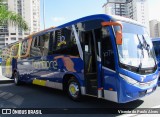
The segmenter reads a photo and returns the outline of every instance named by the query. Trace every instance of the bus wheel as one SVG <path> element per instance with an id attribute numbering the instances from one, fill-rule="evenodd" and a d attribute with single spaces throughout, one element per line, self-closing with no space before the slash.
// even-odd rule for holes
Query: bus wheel
<path id="1" fill-rule="evenodd" d="M 81 98 L 81 93 L 80 86 L 77 80 L 73 78 L 68 81 L 68 86 L 67 91 L 70 98 L 75 101 L 79 101 Z"/>
<path id="2" fill-rule="evenodd" d="M 20 85 L 21 83 L 19 79 L 19 76 L 17 72 L 15 72 L 14 75 L 14 81 L 15 85 Z"/>

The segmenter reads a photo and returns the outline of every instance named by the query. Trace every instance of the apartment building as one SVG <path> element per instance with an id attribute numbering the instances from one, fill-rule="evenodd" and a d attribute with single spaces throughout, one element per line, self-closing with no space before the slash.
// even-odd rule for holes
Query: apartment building
<path id="1" fill-rule="evenodd" d="M 37 32 L 40 30 L 40 0 L 4 0 L 3 4 L 4 3 L 10 12 L 11 11 L 12 11 L 16 13 L 21 15 L 26 22 L 27 22 L 29 29 L 28 31 L 23 31 L 20 27 L 16 26 L 9 22 L 2 26 L 0 26 L 0 48 L 2 48 L 4 46 L 14 42 L 20 40 L 24 39 L 25 37 L 32 33 Z"/>
<path id="2" fill-rule="evenodd" d="M 139 22 L 145 26 L 148 30 L 149 32 L 149 16 L 148 11 L 149 13 L 148 8 L 148 0 L 107 0 L 107 2 L 103 5 L 104 11 L 106 14 L 117 15 L 125 17 L 130 18 Z"/>
<path id="3" fill-rule="evenodd" d="M 152 20 L 149 22 L 150 28 L 150 34 L 151 38 L 153 38 L 160 37 L 160 21 L 156 20 Z"/>

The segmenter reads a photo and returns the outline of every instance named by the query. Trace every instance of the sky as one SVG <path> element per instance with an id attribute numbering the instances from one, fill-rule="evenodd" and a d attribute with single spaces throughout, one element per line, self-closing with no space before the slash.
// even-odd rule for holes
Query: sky
<path id="1" fill-rule="evenodd" d="M 45 2 L 45 28 L 48 28 L 52 26 L 57 26 L 73 20 L 89 15 L 97 14 L 101 14 L 104 13 L 104 9 L 102 7 L 106 1 L 107 0 L 44 0 Z M 160 13 L 157 12 L 159 12 L 160 12 L 160 0 L 148 0 L 149 6 L 149 18 L 150 20 L 155 19 L 159 19 L 160 21 Z M 41 7 L 40 11 L 41 19 L 41 30 L 44 29 L 43 18 L 43 0 L 41 0 Z M 155 14 L 156 12 L 159 14 Z"/>

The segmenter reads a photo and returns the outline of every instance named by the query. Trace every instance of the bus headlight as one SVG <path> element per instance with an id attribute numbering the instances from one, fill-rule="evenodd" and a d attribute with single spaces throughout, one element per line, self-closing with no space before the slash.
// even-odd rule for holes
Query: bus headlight
<path id="1" fill-rule="evenodd" d="M 130 84 L 132 84 L 133 85 L 138 83 L 139 82 L 135 80 L 130 77 L 120 74 L 119 73 L 120 77 L 121 77 Z"/>

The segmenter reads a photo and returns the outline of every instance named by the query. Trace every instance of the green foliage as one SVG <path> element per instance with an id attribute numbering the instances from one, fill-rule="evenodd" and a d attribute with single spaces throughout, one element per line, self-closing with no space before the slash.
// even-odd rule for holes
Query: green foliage
<path id="1" fill-rule="evenodd" d="M 24 21 L 22 17 L 20 17 L 22 16 L 11 11 L 8 11 L 8 10 L 4 4 L 3 5 L 2 0 L 0 0 L 0 25 L 4 25 L 5 23 L 9 21 L 11 24 L 16 25 L 17 25 L 21 28 L 26 31 L 27 29 L 28 31 L 28 26 L 26 22 L 27 21 Z"/>

